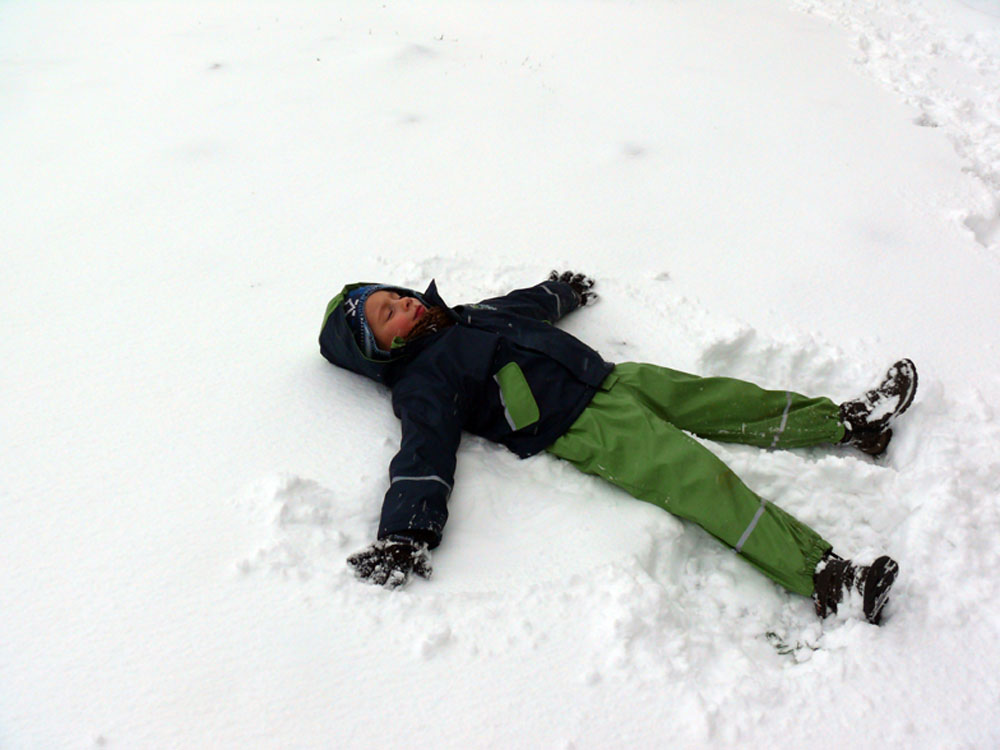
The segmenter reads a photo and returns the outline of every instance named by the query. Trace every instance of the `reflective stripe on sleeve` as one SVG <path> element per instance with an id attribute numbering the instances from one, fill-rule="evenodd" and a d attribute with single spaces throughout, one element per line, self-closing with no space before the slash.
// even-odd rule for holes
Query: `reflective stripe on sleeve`
<path id="1" fill-rule="evenodd" d="M 440 483 L 446 487 L 450 493 L 453 487 L 438 475 L 427 475 L 425 476 L 398 476 L 391 479 L 390 486 L 401 481 L 435 481 Z"/>
<path id="2" fill-rule="evenodd" d="M 552 295 L 556 297 L 557 303 L 557 318 L 562 318 L 561 307 L 561 299 L 558 294 L 549 289 L 543 283 L 542 287 L 545 291 Z"/>

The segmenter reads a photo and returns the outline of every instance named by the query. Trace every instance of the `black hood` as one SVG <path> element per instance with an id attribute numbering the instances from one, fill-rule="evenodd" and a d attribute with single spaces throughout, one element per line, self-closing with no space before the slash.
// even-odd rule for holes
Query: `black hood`
<path id="1" fill-rule="evenodd" d="M 391 387 L 399 375 L 406 361 L 412 357 L 420 347 L 414 346 L 415 342 L 393 350 L 393 356 L 387 360 L 380 360 L 367 357 L 360 348 L 347 321 L 344 303 L 349 293 L 355 289 L 373 284 L 371 282 L 361 282 L 346 285 L 328 304 L 319 340 L 321 352 L 325 358 L 335 365 L 348 369 Z M 391 286 L 385 287 L 402 295 L 414 297 L 427 307 L 441 307 L 454 315 L 438 294 L 433 279 L 424 293 L 402 287 Z"/>

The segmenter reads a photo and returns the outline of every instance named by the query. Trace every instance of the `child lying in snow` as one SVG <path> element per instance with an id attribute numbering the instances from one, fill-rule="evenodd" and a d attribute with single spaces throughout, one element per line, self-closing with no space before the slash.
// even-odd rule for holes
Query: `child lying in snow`
<path id="1" fill-rule="evenodd" d="M 814 598 L 817 615 L 826 618 L 851 591 L 860 593 L 866 618 L 877 625 L 899 566 L 886 555 L 863 567 L 832 553 L 831 544 L 783 510 L 753 493 L 720 459 L 687 434 L 768 448 L 794 448 L 824 444 L 849 444 L 873 456 L 884 452 L 892 435 L 890 423 L 912 403 L 918 376 L 910 360 L 897 361 L 879 387 L 839 406 L 826 397 L 811 398 L 788 391 L 766 391 L 750 383 L 723 377 L 704 378 L 644 363 L 609 364 L 583 342 L 552 325 L 564 315 L 594 300 L 593 281 L 582 274 L 553 272 L 546 282 L 480 303 L 449 307 L 440 297 L 433 281 L 423 294 L 399 287 L 365 283 L 348 285 L 328 305 L 320 338 L 321 351 L 328 360 L 391 387 L 394 411 L 402 423 L 402 445 L 390 465 L 390 483 L 384 499 L 377 542 L 347 560 L 361 580 L 393 588 L 406 583 L 412 573 L 427 578 L 431 572 L 429 551 L 440 543 L 462 429 L 501 443 L 523 458 L 545 450 L 683 518 L 696 522 L 786 589 Z"/>

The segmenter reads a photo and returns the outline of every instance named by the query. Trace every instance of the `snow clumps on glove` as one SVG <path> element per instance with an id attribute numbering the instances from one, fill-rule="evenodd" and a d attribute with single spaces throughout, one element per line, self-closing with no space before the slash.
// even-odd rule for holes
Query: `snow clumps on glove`
<path id="1" fill-rule="evenodd" d="M 346 561 L 354 570 L 357 579 L 390 589 L 394 589 L 404 585 L 410 580 L 411 575 L 415 574 L 425 579 L 429 578 L 432 572 L 427 544 L 400 537 L 392 537 L 376 541 L 367 548 L 349 557 Z"/>
<path id="2" fill-rule="evenodd" d="M 594 279 L 583 274 L 570 271 L 559 272 L 554 270 L 550 272 L 548 280 L 553 281 L 559 281 L 569 285 L 577 298 L 578 302 L 582 306 L 592 303 L 598 299 L 598 295 L 591 290 L 595 283 Z"/>

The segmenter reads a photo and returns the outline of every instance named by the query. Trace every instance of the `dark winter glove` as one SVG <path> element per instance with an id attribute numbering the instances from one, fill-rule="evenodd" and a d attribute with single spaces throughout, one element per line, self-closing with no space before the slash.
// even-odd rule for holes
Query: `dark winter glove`
<path id="1" fill-rule="evenodd" d="M 357 578 L 372 584 L 394 589 L 407 583 L 412 573 L 426 579 L 430 577 L 432 571 L 427 544 L 396 537 L 376 541 L 366 549 L 352 555 L 347 560 L 348 564 L 353 567 Z"/>
<path id="2" fill-rule="evenodd" d="M 550 272 L 549 280 L 554 281 L 559 281 L 569 285 L 577 298 L 580 305 L 583 306 L 598 300 L 598 295 L 591 290 L 595 283 L 594 279 L 583 274 L 570 271 L 560 272 L 554 270 Z"/>

